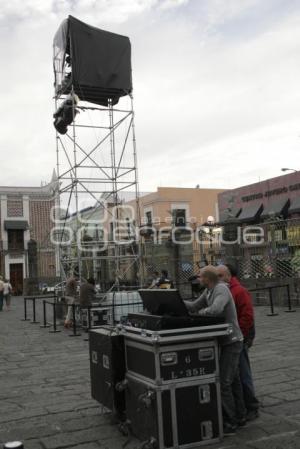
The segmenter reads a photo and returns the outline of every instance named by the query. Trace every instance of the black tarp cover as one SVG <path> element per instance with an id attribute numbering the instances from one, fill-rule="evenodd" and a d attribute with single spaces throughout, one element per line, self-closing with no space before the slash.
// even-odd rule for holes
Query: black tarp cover
<path id="1" fill-rule="evenodd" d="M 128 37 L 102 30 L 86 24 L 73 17 L 69 16 L 60 26 L 54 38 L 54 59 L 55 85 L 56 95 L 66 94 L 70 92 L 72 85 L 79 99 L 107 106 L 109 98 L 115 105 L 121 96 L 128 95 L 132 90 L 131 61 L 131 45 Z M 70 65 L 69 70 L 67 65 L 68 55 L 70 59 Z"/>

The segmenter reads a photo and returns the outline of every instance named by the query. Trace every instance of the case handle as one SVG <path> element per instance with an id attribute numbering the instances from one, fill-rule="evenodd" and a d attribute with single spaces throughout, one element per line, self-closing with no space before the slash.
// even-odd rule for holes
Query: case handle
<path id="1" fill-rule="evenodd" d="M 201 422 L 201 432 L 202 440 L 211 440 L 213 437 L 213 430 L 212 421 L 205 421 Z"/>

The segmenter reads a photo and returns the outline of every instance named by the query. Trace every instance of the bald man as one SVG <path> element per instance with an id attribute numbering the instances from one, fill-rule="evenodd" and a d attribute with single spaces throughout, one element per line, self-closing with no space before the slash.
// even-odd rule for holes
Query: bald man
<path id="1" fill-rule="evenodd" d="M 248 353 L 249 349 L 252 345 L 255 333 L 254 322 L 254 313 L 252 301 L 250 294 L 239 282 L 232 267 L 228 265 L 221 265 L 217 267 L 219 279 L 227 284 L 233 297 L 235 303 L 239 325 L 243 334 L 244 338 L 243 350 L 241 350 L 239 368 L 240 376 L 243 389 L 245 405 L 247 409 L 247 417 L 249 420 L 254 419 L 258 416 L 259 402 L 255 395 L 255 390 L 252 375 L 251 367 Z"/>
<path id="2" fill-rule="evenodd" d="M 234 434 L 238 426 L 245 424 L 246 411 L 243 398 L 243 392 L 239 375 L 239 362 L 240 354 L 243 348 L 243 336 L 239 326 L 234 301 L 229 289 L 224 283 L 219 281 L 218 273 L 216 267 L 208 265 L 200 270 L 200 282 L 206 288 L 201 296 L 193 302 L 185 301 L 187 309 L 192 313 L 196 313 L 201 316 L 223 316 L 226 323 L 230 324 L 232 328 L 232 333 L 224 337 L 220 338 L 220 377 L 224 424 L 224 434 L 229 435 Z"/>

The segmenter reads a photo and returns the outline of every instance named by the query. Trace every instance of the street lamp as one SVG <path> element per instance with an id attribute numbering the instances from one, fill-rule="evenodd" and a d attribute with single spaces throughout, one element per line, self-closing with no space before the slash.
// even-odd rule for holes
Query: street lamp
<path id="1" fill-rule="evenodd" d="M 215 220 L 213 216 L 208 216 L 207 221 L 208 228 L 209 234 L 209 244 L 210 262 L 212 266 L 213 264 L 213 246 L 212 242 L 213 236 L 213 227 L 215 223 Z"/>
<path id="2" fill-rule="evenodd" d="M 287 171 L 291 171 L 296 173 L 297 171 L 298 173 L 298 170 L 291 168 L 281 168 L 281 171 L 286 172 Z"/>

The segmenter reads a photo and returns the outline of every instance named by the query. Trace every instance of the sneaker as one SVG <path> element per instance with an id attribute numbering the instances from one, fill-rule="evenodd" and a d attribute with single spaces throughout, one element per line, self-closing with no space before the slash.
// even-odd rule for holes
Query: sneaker
<path id="1" fill-rule="evenodd" d="M 224 423 L 223 430 L 224 436 L 232 436 L 236 434 L 236 432 L 237 426 L 234 426 L 228 423 Z"/>

